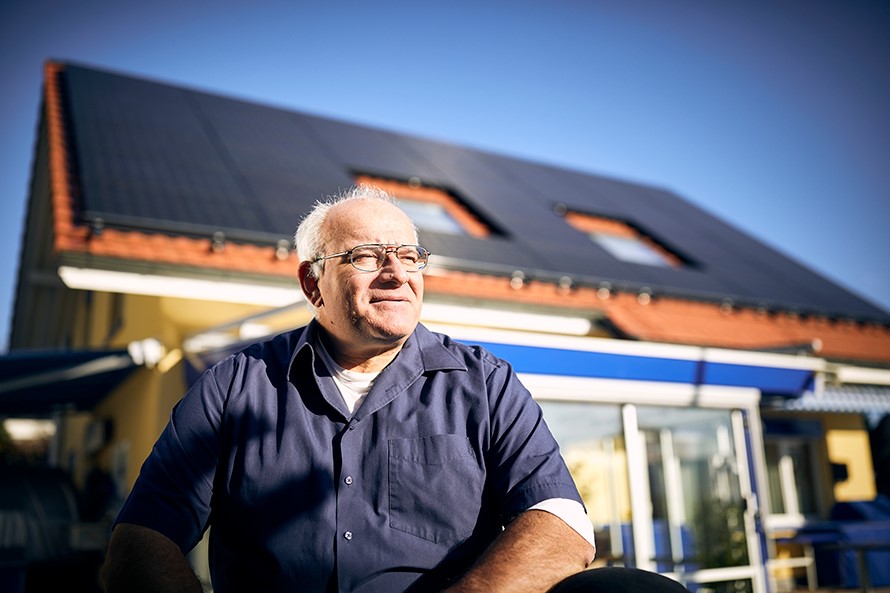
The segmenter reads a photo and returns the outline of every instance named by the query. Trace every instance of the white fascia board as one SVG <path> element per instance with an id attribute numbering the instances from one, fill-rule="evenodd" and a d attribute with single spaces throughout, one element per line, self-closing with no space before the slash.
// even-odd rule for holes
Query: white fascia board
<path id="1" fill-rule="evenodd" d="M 603 353 L 686 360 L 702 360 L 703 348 L 695 346 L 642 342 L 596 337 L 569 336 L 476 327 L 470 327 L 447 323 L 425 323 L 429 329 L 446 333 L 456 339 L 511 344 L 538 347 Z"/>
<path id="2" fill-rule="evenodd" d="M 642 405 L 662 405 L 686 407 L 735 408 L 753 408 L 759 404 L 760 392 L 757 388 L 701 385 L 647 381 L 639 381 L 518 373 L 520 380 L 536 399 L 618 404 L 631 403 Z"/>
<path id="3" fill-rule="evenodd" d="M 582 317 L 553 315 L 477 307 L 436 303 L 424 303 L 421 318 L 425 324 L 440 323 L 487 328 L 495 328 L 510 330 L 545 332 L 566 335 L 584 336 L 590 332 L 592 325 L 590 320 Z"/>
<path id="4" fill-rule="evenodd" d="M 818 371 L 825 371 L 827 363 L 824 359 L 790 354 L 784 354 L 743 350 L 737 350 L 714 348 L 703 348 L 703 360 L 710 362 L 765 367 L 771 367 Z"/>
<path id="5" fill-rule="evenodd" d="M 187 278 L 66 266 L 61 266 L 58 270 L 59 275 L 66 286 L 73 289 L 180 298 L 210 301 L 279 307 L 300 302 L 303 298 L 299 288 L 270 286 L 237 282 Z"/>
<path id="6" fill-rule="evenodd" d="M 890 370 L 850 366 L 839 366 L 834 369 L 838 381 L 843 384 L 885 385 L 890 385 Z"/>

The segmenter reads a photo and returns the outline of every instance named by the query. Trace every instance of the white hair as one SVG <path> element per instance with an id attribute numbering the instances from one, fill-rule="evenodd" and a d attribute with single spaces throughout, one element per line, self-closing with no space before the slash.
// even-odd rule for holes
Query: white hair
<path id="1" fill-rule="evenodd" d="M 320 278 L 324 265 L 324 261 L 314 261 L 325 254 L 326 244 L 329 238 L 325 236 L 324 228 L 331 209 L 346 202 L 358 200 L 383 201 L 398 207 L 397 201 L 385 191 L 376 187 L 365 185 L 359 185 L 337 194 L 316 202 L 310 211 L 303 217 L 295 232 L 294 242 L 300 262 L 307 261 L 312 262 L 310 273 L 316 279 Z M 414 228 L 414 242 L 418 242 L 416 226 Z M 314 311 L 314 307 L 307 301 L 309 307 Z"/>

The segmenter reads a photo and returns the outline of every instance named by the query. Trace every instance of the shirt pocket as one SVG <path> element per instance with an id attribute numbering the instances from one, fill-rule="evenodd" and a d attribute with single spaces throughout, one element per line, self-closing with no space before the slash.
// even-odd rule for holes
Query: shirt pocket
<path id="1" fill-rule="evenodd" d="M 390 439 L 388 455 L 390 523 L 392 528 L 438 543 L 453 544 L 463 540 L 473 532 L 479 515 L 484 481 L 483 471 L 477 463 L 467 437 L 460 435 L 435 435 L 422 438 Z"/>

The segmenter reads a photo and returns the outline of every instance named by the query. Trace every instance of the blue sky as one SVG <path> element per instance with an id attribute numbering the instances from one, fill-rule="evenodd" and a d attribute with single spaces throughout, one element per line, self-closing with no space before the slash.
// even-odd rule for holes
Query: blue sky
<path id="1" fill-rule="evenodd" d="M 886 2 L 802 0 L 792 2 L 608 0 L 397 2 L 274 1 L 264 2 L 157 0 L 150 2 L 0 0 L 0 205 L 0 240 L 7 255 L 0 263 L 0 351 L 7 342 L 36 129 L 44 60 L 52 57 L 259 102 L 446 141 L 670 189 L 889 311 L 890 305 L 890 5 Z"/>

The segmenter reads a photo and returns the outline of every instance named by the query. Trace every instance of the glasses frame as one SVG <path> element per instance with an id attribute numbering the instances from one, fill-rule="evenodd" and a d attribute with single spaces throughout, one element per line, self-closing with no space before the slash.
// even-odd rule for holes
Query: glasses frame
<path id="1" fill-rule="evenodd" d="M 385 266 L 386 256 L 391 253 L 398 254 L 398 250 L 405 247 L 415 248 L 421 258 L 418 262 L 417 269 L 406 269 L 406 271 L 412 273 L 421 271 L 428 265 L 431 252 L 422 246 L 415 244 L 391 244 L 369 243 L 358 245 L 346 251 L 333 254 L 319 256 L 314 259 L 312 263 L 317 263 L 321 261 L 338 257 L 348 256 L 349 262 L 355 269 L 364 272 L 377 272 Z M 353 258 L 355 250 L 369 247 L 376 247 L 383 248 L 383 257 L 378 259 L 378 265 L 375 269 L 371 270 L 358 267 Z"/>

